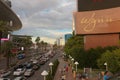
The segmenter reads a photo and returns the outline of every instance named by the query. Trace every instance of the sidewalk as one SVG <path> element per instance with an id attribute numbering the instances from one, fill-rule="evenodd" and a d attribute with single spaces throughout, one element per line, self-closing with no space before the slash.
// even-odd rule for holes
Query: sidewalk
<path id="1" fill-rule="evenodd" d="M 59 58 L 59 62 L 60 62 L 57 69 L 54 79 L 55 80 L 61 80 L 61 74 L 62 76 L 61 72 L 61 69 L 63 69 L 65 65 L 68 65 L 67 61 L 66 63 L 62 58 Z M 79 80 L 81 79 L 77 79 L 73 78 L 72 68 L 70 67 L 68 67 L 68 72 L 64 73 L 66 74 L 66 79 L 64 80 Z M 98 77 L 92 77 L 88 79 L 86 80 L 98 80 Z"/>
<path id="2" fill-rule="evenodd" d="M 60 58 L 59 61 L 60 62 L 57 70 L 55 75 L 54 80 L 61 80 L 61 69 L 63 69 L 64 65 L 68 65 L 67 62 L 63 61 L 64 60 Z M 68 72 L 64 73 L 66 74 L 66 80 L 75 80 L 73 77 L 72 71 L 71 67 L 68 67 Z"/>

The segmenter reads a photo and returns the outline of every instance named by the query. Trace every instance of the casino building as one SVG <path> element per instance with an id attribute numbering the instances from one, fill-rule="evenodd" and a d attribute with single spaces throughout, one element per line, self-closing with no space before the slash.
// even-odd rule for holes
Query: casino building
<path id="1" fill-rule="evenodd" d="M 20 20 L 16 14 L 15 14 L 11 8 L 11 6 L 12 6 L 10 1 L 8 0 L 0 0 L 0 21 L 4 21 L 7 22 L 5 26 L 4 24 L 3 26 L 8 27 L 12 30 L 15 31 L 13 30 L 17 30 L 21 29 L 22 25 L 21 21 Z M 1 31 L 0 33 L 2 33 Z M 0 27 L 1 27 L 1 26 L 0 25 Z"/>
<path id="2" fill-rule="evenodd" d="M 12 4 L 11 6 L 11 1 L 7 0 L 0 0 L 0 22 L 6 22 L 5 23 L 5 24 L 0 26 L 0 48 L 1 46 L 1 40 L 3 37 L 4 31 L 3 33 L 2 28 L 8 28 L 12 30 L 13 31 L 21 29 L 22 25 L 22 24 L 19 18 L 14 12 L 11 8 Z M 0 24 L 1 24 L 2 23 L 0 23 Z"/>
<path id="3" fill-rule="evenodd" d="M 78 11 L 73 14 L 74 18 L 75 28 L 75 33 L 76 35 L 80 35 L 84 36 L 84 48 L 87 50 L 91 48 L 101 47 L 114 46 L 119 46 L 120 38 L 120 1 L 118 0 L 77 0 L 77 5 Z"/>

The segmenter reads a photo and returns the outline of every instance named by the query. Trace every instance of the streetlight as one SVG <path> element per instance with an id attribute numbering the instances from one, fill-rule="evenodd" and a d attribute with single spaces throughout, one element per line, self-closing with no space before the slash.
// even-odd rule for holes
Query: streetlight
<path id="1" fill-rule="evenodd" d="M 44 75 L 44 80 L 46 80 L 46 75 L 47 77 L 48 73 L 45 69 L 41 74 L 43 77 Z"/>
<path id="2" fill-rule="evenodd" d="M 74 58 L 70 59 L 73 61 L 74 61 Z"/>
<path id="3" fill-rule="evenodd" d="M 104 64 L 106 67 L 106 71 L 108 71 L 107 62 L 104 63 Z"/>
<path id="4" fill-rule="evenodd" d="M 74 62 L 74 58 L 70 59 L 72 60 L 72 66 Z"/>
<path id="5" fill-rule="evenodd" d="M 52 74 L 52 69 L 53 63 L 51 61 L 49 64 L 51 71 L 51 76 Z"/>
<path id="6" fill-rule="evenodd" d="M 69 58 L 72 59 L 71 55 L 69 55 Z"/>
<path id="7" fill-rule="evenodd" d="M 71 59 L 72 63 L 72 68 L 73 70 L 74 58 Z"/>
<path id="8" fill-rule="evenodd" d="M 77 71 L 77 65 L 80 64 L 76 61 L 75 63 L 76 67 L 76 73 Z"/>

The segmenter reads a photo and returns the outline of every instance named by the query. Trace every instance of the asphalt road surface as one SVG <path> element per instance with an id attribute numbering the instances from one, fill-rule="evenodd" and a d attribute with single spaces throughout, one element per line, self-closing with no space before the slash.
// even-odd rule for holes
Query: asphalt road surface
<path id="1" fill-rule="evenodd" d="M 30 80 L 43 80 L 43 76 L 41 74 L 43 70 L 44 70 L 48 71 L 49 69 L 49 65 L 47 65 L 51 62 L 53 62 L 57 59 L 61 57 L 60 56 L 63 54 L 60 52 L 57 53 L 57 54 L 46 63 L 43 65 L 41 67 L 38 71 L 36 71 L 34 75 L 27 79 Z"/>

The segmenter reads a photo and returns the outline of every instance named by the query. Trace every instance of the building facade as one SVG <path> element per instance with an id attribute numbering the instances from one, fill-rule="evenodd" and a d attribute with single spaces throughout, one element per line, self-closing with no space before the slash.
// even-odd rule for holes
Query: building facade
<path id="1" fill-rule="evenodd" d="M 17 13 L 13 13 L 15 12 L 11 9 L 12 3 L 11 5 L 11 1 L 7 0 L 0 0 L 0 50 L 1 48 L 1 42 L 2 38 L 7 38 L 8 34 L 9 33 L 5 34 L 7 33 L 3 31 L 3 28 L 7 30 L 5 31 L 10 31 L 8 30 L 13 31 L 18 30 L 22 28 L 22 24 L 20 20 L 16 14 Z"/>
<path id="2" fill-rule="evenodd" d="M 65 34 L 65 44 L 68 40 L 69 39 L 72 37 L 72 34 Z"/>
<path id="3" fill-rule="evenodd" d="M 75 34 L 78 35 L 83 35 L 84 37 L 84 48 L 87 50 L 91 48 L 101 47 L 114 46 L 119 46 L 120 34 L 119 36 L 120 30 L 120 15 L 119 17 L 120 11 L 120 4 L 119 0 L 78 0 L 78 12 L 76 12 L 74 13 L 75 27 Z"/>

